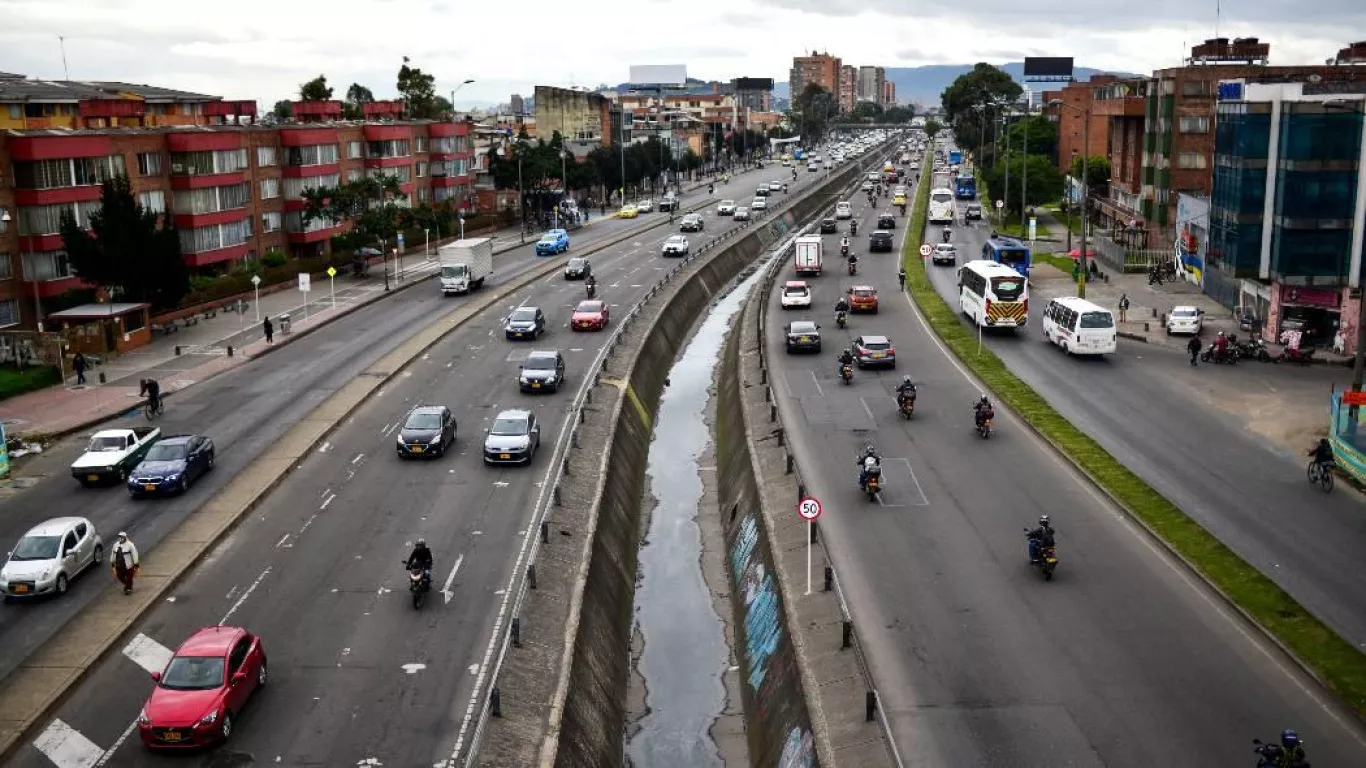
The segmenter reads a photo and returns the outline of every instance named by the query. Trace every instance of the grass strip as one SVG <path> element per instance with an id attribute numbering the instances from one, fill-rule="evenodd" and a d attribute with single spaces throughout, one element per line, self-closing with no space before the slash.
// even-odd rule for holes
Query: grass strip
<path id="1" fill-rule="evenodd" d="M 0 366 L 0 400 L 62 383 L 62 378 L 56 366 L 34 365 L 21 369 L 11 365 Z"/>
<path id="2" fill-rule="evenodd" d="M 902 255 L 910 294 L 938 337 L 1003 401 L 1093 479 L 1096 483 L 1190 563 L 1208 581 L 1272 635 L 1313 672 L 1361 718 L 1366 718 L 1366 656 L 1309 612 L 1273 581 L 1254 568 L 1067 420 L 1016 375 L 987 346 L 979 349 L 976 335 L 934 289 L 918 250 L 923 238 L 928 206 L 928 185 L 920 185 L 915 198 L 910 230 Z"/>

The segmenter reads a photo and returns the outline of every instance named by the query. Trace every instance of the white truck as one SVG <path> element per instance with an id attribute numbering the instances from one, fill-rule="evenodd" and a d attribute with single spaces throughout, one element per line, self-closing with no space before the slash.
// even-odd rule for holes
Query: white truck
<path id="1" fill-rule="evenodd" d="M 463 294 L 482 287 L 484 281 L 493 271 L 493 247 L 491 238 L 471 238 L 458 240 L 440 247 L 438 251 L 440 266 L 439 282 L 443 295 Z"/>
<path id="2" fill-rule="evenodd" d="M 139 464 L 153 444 L 161 438 L 160 428 L 103 429 L 92 436 L 85 451 L 71 466 L 72 475 L 85 487 L 126 479 L 129 472 Z"/>
<path id="3" fill-rule="evenodd" d="M 794 266 L 796 273 L 800 276 L 816 276 L 822 273 L 822 239 L 820 235 L 805 235 L 797 238 L 794 250 Z"/>

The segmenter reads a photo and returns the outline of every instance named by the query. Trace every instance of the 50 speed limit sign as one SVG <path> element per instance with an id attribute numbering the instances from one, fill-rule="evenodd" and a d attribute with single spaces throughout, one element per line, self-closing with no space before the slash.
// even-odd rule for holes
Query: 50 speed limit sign
<path id="1" fill-rule="evenodd" d="M 807 521 L 814 521 L 821 515 L 822 509 L 821 503 L 813 497 L 805 497 L 798 503 L 798 511 L 801 518 Z"/>

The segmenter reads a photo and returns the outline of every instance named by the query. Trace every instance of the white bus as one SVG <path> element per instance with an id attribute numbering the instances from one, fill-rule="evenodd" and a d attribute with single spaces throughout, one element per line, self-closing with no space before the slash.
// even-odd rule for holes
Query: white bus
<path id="1" fill-rule="evenodd" d="M 1022 328 L 1028 323 L 1028 281 L 1013 269 L 992 261 L 974 260 L 964 264 L 958 271 L 960 311 L 980 327 L 1003 328 Z"/>
<path id="2" fill-rule="evenodd" d="M 946 187 L 935 187 L 930 193 L 928 220 L 930 224 L 952 224 L 955 218 L 954 191 Z"/>
<path id="3" fill-rule="evenodd" d="M 1074 297 L 1063 297 L 1050 300 L 1043 317 L 1044 335 L 1048 341 L 1059 346 L 1068 354 L 1085 354 L 1100 355 L 1114 353 L 1117 347 L 1117 338 L 1115 318 L 1109 310 L 1083 299 Z"/>

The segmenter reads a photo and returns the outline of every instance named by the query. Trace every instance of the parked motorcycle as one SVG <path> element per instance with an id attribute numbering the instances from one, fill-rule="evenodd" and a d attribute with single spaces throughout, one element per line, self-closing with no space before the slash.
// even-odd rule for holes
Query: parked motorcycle
<path id="1" fill-rule="evenodd" d="M 847 323 L 847 312 L 843 310 L 836 311 L 836 322 L 838 327 L 842 329 L 846 327 Z"/>
<path id="2" fill-rule="evenodd" d="M 847 385 L 851 384 L 853 376 L 853 365 L 846 363 L 841 365 L 840 376 L 844 383 Z"/>
<path id="3" fill-rule="evenodd" d="M 915 406 L 916 396 L 912 394 L 903 394 L 898 396 L 898 404 L 899 412 L 903 418 L 909 420 L 913 415 Z"/>
<path id="4" fill-rule="evenodd" d="M 1262 339 L 1258 338 L 1238 345 L 1238 351 L 1239 357 L 1251 360 L 1257 360 L 1263 362 L 1270 362 L 1272 358 Z"/>
<path id="5" fill-rule="evenodd" d="M 1041 545 L 1038 550 L 1039 558 L 1037 562 L 1031 562 L 1031 565 L 1039 568 L 1045 579 L 1051 581 L 1055 569 L 1058 563 L 1058 558 L 1056 554 L 1056 548 L 1053 546 L 1045 546 Z M 1026 538 L 1028 539 L 1029 529 L 1025 527 Z"/>
<path id="6" fill-rule="evenodd" d="M 1273 359 L 1278 363 L 1283 361 L 1297 363 L 1303 366 L 1311 364 L 1314 355 L 1316 351 L 1316 347 L 1301 347 L 1295 348 L 1287 347 L 1279 357 Z"/>
<path id="7" fill-rule="evenodd" d="M 1200 360 L 1207 363 L 1236 364 L 1239 356 L 1238 349 L 1235 345 L 1231 344 L 1228 346 L 1223 354 L 1218 354 L 1214 344 L 1210 344 L 1207 348 L 1200 353 Z"/>
<path id="8" fill-rule="evenodd" d="M 409 569 L 410 589 L 414 609 L 420 609 L 425 599 L 426 595 L 431 589 L 431 577 L 430 572 L 422 568 Z M 405 567 L 408 564 L 404 560 Z"/>

